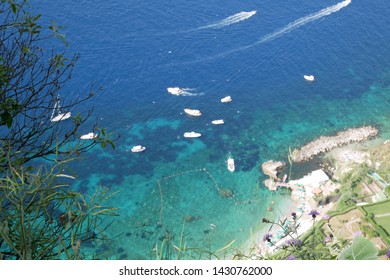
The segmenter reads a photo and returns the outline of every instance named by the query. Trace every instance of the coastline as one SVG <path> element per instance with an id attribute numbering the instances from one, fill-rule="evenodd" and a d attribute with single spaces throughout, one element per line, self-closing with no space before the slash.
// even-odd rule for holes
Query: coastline
<path id="1" fill-rule="evenodd" d="M 268 252 L 271 247 L 266 245 L 263 241 L 263 236 L 270 232 L 271 225 L 266 223 L 262 223 L 260 218 L 260 223 L 257 229 L 251 228 L 251 237 L 244 243 L 240 246 L 240 250 L 244 252 L 249 255 L 251 259 L 256 259 L 261 256 Z M 270 220 L 282 220 L 288 217 L 289 214 L 295 211 L 296 205 L 289 197 L 285 197 L 287 198 L 272 205 L 276 208 L 271 211 L 268 211 L 264 218 Z"/>
<path id="2" fill-rule="evenodd" d="M 327 152 L 335 148 L 339 147 L 355 142 L 361 142 L 370 139 L 374 137 L 379 133 L 378 129 L 372 126 L 362 126 L 364 127 L 353 128 L 343 131 L 338 132 L 335 136 L 322 136 L 310 142 L 302 147 L 298 149 L 293 150 L 291 154 L 291 160 L 295 162 L 300 162 L 309 160 L 318 155 L 322 153 Z"/>
<path id="3" fill-rule="evenodd" d="M 304 151 L 308 146 L 314 152 L 310 155 L 307 153 L 301 153 L 306 155 L 305 159 L 300 161 L 310 161 L 321 154 L 321 162 L 332 162 L 333 167 L 335 172 L 332 177 L 337 180 L 343 174 L 351 170 L 362 163 L 373 164 L 378 168 L 378 163 L 372 163 L 370 159 L 370 152 L 380 149 L 385 145 L 390 146 L 390 142 L 385 135 L 378 136 L 378 129 L 371 127 L 364 127 L 368 133 L 362 133 L 361 128 L 355 128 L 340 132 L 335 136 L 321 136 L 308 144 L 294 151 Z M 295 219 L 292 218 L 291 213 L 299 213 L 296 219 L 300 225 L 297 231 L 297 236 L 302 237 L 319 219 L 329 219 L 328 212 L 335 209 L 336 202 L 331 202 L 325 205 L 318 206 L 318 204 L 314 198 L 321 189 L 321 194 L 325 191 L 328 193 L 340 188 L 340 184 L 332 182 L 331 178 L 325 178 L 320 176 L 328 176 L 321 170 L 315 170 L 302 178 L 285 182 L 277 177 L 273 178 L 268 174 L 273 184 L 266 186 L 271 191 L 277 191 L 278 188 L 285 187 L 291 191 L 290 203 L 279 205 L 278 206 L 282 214 L 275 220 L 281 221 L 285 219 L 289 223 L 294 223 Z M 247 241 L 243 247 L 243 251 L 248 253 L 252 259 L 260 258 L 265 255 L 270 255 L 288 241 L 291 237 L 283 237 L 279 238 L 277 229 L 268 230 L 269 226 L 265 225 L 251 235 L 251 239 Z M 357 137 L 355 141 L 351 141 L 351 138 L 339 137 L 345 132 L 351 135 L 353 131 L 357 132 L 362 137 Z M 309 214 L 312 210 L 317 211 L 316 219 L 313 222 L 313 217 Z M 269 233 L 271 242 L 264 242 L 263 237 Z M 318 152 L 321 149 L 316 149 L 314 144 L 327 148 Z M 305 193 L 304 198 L 299 194 L 302 190 L 304 185 Z M 323 144 L 328 142 L 330 142 L 329 146 Z"/>

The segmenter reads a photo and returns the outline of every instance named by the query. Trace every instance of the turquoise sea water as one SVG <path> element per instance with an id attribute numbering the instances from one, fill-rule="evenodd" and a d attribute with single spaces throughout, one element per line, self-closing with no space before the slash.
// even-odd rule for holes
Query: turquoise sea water
<path id="1" fill-rule="evenodd" d="M 80 177 L 74 186 L 80 191 L 91 194 L 99 183 L 120 192 L 112 201 L 120 210 L 120 215 L 107 233 L 111 238 L 108 242 L 88 244 L 103 258 L 125 259 L 154 258 L 155 243 L 161 245 L 164 234 L 161 224 L 174 235 L 174 243 L 178 244 L 183 230 L 187 247 L 216 251 L 235 239 L 235 247 L 250 238 L 250 231 L 260 229 L 262 217 L 272 218 L 280 214 L 276 203 L 287 205 L 288 194 L 267 192 L 262 183 L 265 178 L 260 171 L 260 164 L 269 159 L 286 160 L 289 147 L 297 147 L 323 134 L 331 134 L 346 128 L 369 124 L 379 126 L 383 135 L 389 133 L 390 99 L 390 33 L 389 2 L 385 0 L 355 0 L 351 2 L 338 0 L 235 1 L 231 0 L 162 1 L 72 1 L 34 1 L 34 6 L 46 16 L 65 26 L 70 52 L 79 52 L 81 57 L 72 79 L 60 96 L 73 96 L 88 90 L 92 82 L 103 85 L 103 93 L 94 99 L 93 120 L 98 119 L 101 126 L 121 135 L 115 150 L 96 148 L 88 154 L 86 159 L 74 167 Z M 195 96 L 172 96 L 167 91 L 168 87 L 192 88 Z M 183 108 L 201 109 L 202 116 L 198 118 L 185 116 Z M 230 173 L 225 166 L 229 154 L 235 158 L 236 172 Z M 187 130 L 203 133 L 199 139 L 186 139 L 182 136 Z M 132 146 L 140 144 L 148 148 L 144 153 L 134 154 L 128 151 Z M 308 170 L 306 166 L 295 166 L 293 176 L 299 176 Z M 315 82 L 309 83 L 302 78 L 306 73 L 316 76 Z M 211 119 L 225 119 L 223 126 L 212 126 Z M 222 104 L 219 100 L 229 94 L 233 103 Z M 195 252 L 193 258 L 206 258 L 207 254 Z M 273 212 L 266 211 L 272 201 L 276 202 Z M 244 12 L 258 11 L 252 16 Z"/>

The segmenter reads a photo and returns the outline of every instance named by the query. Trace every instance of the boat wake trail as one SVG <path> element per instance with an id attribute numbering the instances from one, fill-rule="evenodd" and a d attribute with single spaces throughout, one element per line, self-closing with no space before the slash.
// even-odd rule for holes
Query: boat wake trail
<path id="1" fill-rule="evenodd" d="M 237 23 L 244 20 L 248 19 L 257 13 L 257 12 L 255 9 L 254 11 L 246 12 L 241 12 L 228 17 L 216 23 L 200 27 L 192 30 L 193 31 L 197 30 L 210 29 L 217 29 L 222 28 L 229 25 Z"/>
<path id="2" fill-rule="evenodd" d="M 320 19 L 333 13 L 337 12 L 346 7 L 351 3 L 351 0 L 344 0 L 344 1 L 329 7 L 323 9 L 318 12 L 309 15 L 301 18 L 292 22 L 281 28 L 271 33 L 266 35 L 255 42 L 249 45 L 244 46 L 234 49 L 212 56 L 195 61 L 191 62 L 198 62 L 207 61 L 215 59 L 224 57 L 230 54 L 248 49 L 260 44 L 271 41 L 288 33 L 300 27 L 309 23 Z"/>
<path id="3" fill-rule="evenodd" d="M 347 6 L 351 3 L 351 0 L 346 0 L 337 4 L 326 8 L 318 12 L 301 18 L 295 21 L 290 23 L 284 27 L 272 33 L 265 36 L 259 40 L 256 44 L 267 42 L 284 35 L 285 34 L 290 32 L 293 30 L 313 21 L 320 19 L 333 13 L 338 11 Z"/>
<path id="4" fill-rule="evenodd" d="M 186 88 L 172 87 L 168 87 L 167 89 L 168 93 L 173 94 L 171 95 L 184 96 L 200 96 L 204 94 L 205 93 L 200 93 L 195 91 L 197 90 L 193 88 Z"/>

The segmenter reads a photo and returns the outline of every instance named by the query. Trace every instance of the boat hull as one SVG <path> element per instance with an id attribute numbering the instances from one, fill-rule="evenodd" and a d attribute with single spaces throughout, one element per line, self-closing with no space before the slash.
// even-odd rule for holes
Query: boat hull
<path id="1" fill-rule="evenodd" d="M 131 150 L 131 152 L 135 153 L 139 153 L 145 151 L 146 148 L 142 146 L 134 146 Z"/>
<path id="2" fill-rule="evenodd" d="M 182 135 L 186 138 L 197 138 L 201 136 L 201 135 L 200 133 L 192 132 L 187 132 Z"/>
<path id="3" fill-rule="evenodd" d="M 227 162 L 227 167 L 230 172 L 234 172 L 235 170 L 235 165 L 234 160 L 233 158 L 229 158 Z"/>
<path id="4" fill-rule="evenodd" d="M 56 122 L 65 120 L 70 118 L 71 117 L 71 113 L 69 112 L 65 113 L 63 113 L 59 114 L 51 119 L 51 122 Z"/>

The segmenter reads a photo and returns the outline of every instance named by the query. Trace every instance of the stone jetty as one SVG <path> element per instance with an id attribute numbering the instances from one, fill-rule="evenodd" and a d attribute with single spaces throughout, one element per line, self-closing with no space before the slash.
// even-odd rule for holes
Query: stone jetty
<path id="1" fill-rule="evenodd" d="M 338 147 L 354 142 L 360 142 L 371 138 L 377 135 L 379 131 L 377 128 L 370 126 L 363 126 L 365 127 L 353 128 L 338 133 L 334 136 L 322 136 L 319 138 L 298 149 L 292 150 L 291 157 L 292 161 L 297 162 L 301 162 L 306 161 L 311 159 L 318 154 L 326 152 L 334 148 Z"/>

